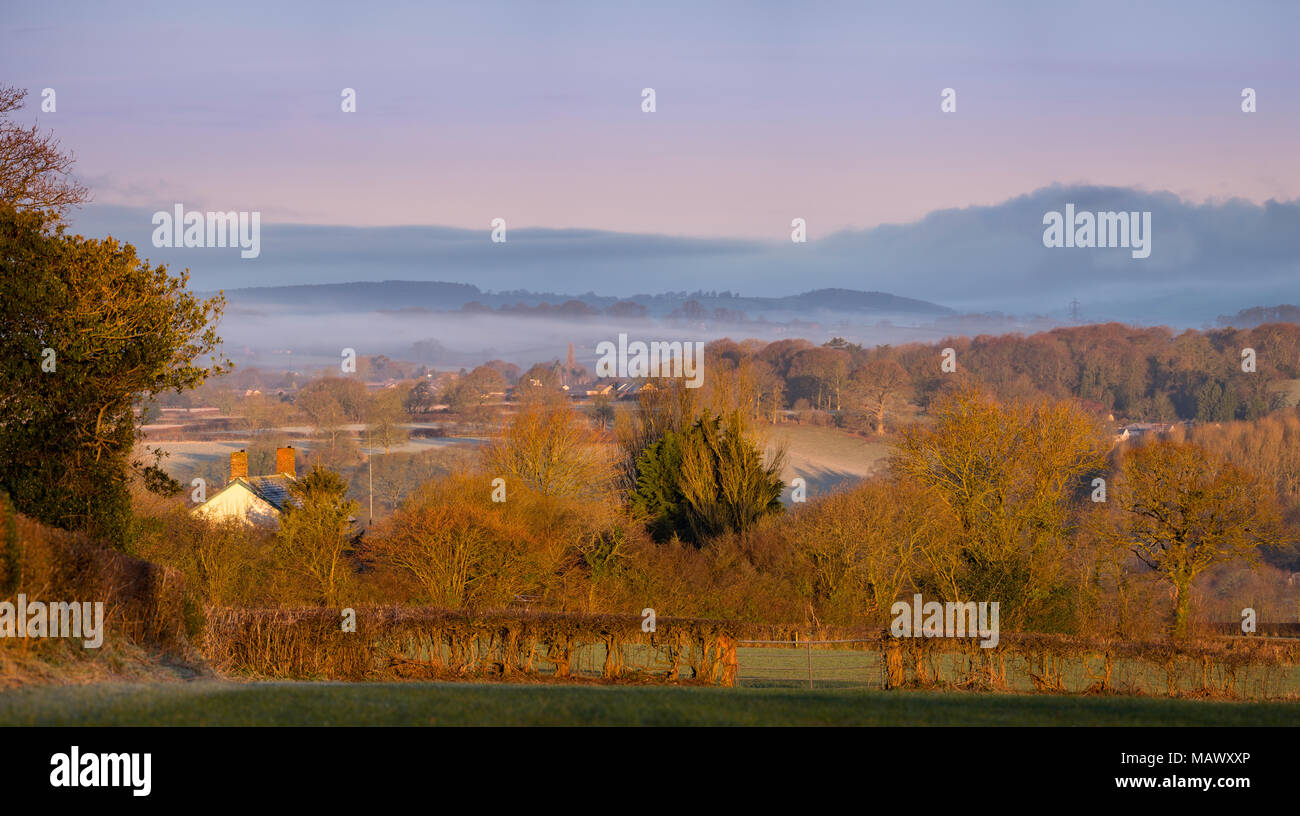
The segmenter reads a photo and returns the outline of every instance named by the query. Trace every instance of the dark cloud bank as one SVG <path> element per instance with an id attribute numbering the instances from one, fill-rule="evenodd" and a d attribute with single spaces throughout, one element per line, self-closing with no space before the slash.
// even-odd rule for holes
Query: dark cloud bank
<path id="1" fill-rule="evenodd" d="M 491 244 L 489 231 L 416 226 L 371 228 L 262 224 L 260 258 L 242 261 L 236 249 L 161 249 L 151 246 L 152 209 L 90 205 L 73 217 L 77 231 L 94 236 L 112 235 L 135 244 L 147 258 L 192 269 L 192 287 L 201 290 L 385 280 L 450 281 L 471 283 L 486 291 L 526 290 L 619 296 L 670 291 L 731 290 L 750 296 L 780 296 L 829 287 L 882 292 L 934 302 L 964 312 L 1064 315 L 1075 298 L 1085 319 L 1197 327 L 1245 307 L 1300 302 L 1300 201 L 1257 204 L 1236 200 L 1193 204 L 1174 195 L 1121 188 L 1054 185 L 996 205 L 937 211 L 914 223 L 840 232 L 799 245 L 784 241 L 685 238 L 582 230 L 510 229 L 506 244 Z M 1150 211 L 1152 215 L 1151 257 L 1135 259 L 1127 249 L 1044 248 L 1043 213 L 1063 210 L 1068 202 L 1078 211 Z M 160 202 L 155 210 L 169 209 L 177 202 Z M 201 202 L 184 202 L 188 208 L 199 209 Z"/>

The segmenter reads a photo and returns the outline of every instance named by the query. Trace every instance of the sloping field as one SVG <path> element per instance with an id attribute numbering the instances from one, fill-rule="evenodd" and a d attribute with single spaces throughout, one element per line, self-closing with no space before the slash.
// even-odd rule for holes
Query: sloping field
<path id="1" fill-rule="evenodd" d="M 789 424 L 781 424 L 767 428 L 770 444 L 784 442 L 788 445 L 787 464 L 780 477 L 788 485 L 782 499 L 788 502 L 790 493 L 789 484 L 793 478 L 802 477 L 808 482 L 808 498 L 813 498 L 818 492 L 832 490 L 841 485 L 865 477 L 881 466 L 889 448 L 884 442 L 873 441 L 836 428 Z"/>
<path id="2" fill-rule="evenodd" d="M 1269 393 L 1279 393 L 1283 395 L 1287 406 L 1295 406 L 1300 404 L 1300 379 L 1275 380 L 1269 387 Z"/>

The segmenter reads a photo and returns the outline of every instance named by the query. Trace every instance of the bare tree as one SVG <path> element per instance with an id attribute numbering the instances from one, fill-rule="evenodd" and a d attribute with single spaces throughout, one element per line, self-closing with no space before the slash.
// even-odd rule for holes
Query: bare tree
<path id="1" fill-rule="evenodd" d="M 862 394 L 867 407 L 873 416 L 876 434 L 883 434 L 885 430 L 885 417 L 886 411 L 891 402 L 902 396 L 911 384 L 910 375 L 900 364 L 890 358 L 882 358 L 873 361 L 855 371 L 852 377 L 854 389 Z"/>
<path id="2" fill-rule="evenodd" d="M 398 388 L 382 389 L 370 396 L 367 408 L 367 418 L 369 439 L 382 445 L 386 454 L 392 446 L 403 444 L 408 440 L 409 433 L 404 424 L 406 417 L 403 407 L 404 395 Z"/>
<path id="3" fill-rule="evenodd" d="M 904 427 L 890 463 L 894 475 L 927 487 L 957 525 L 957 534 L 939 554 L 924 554 L 952 595 L 944 600 L 997 599 L 1002 605 L 1004 625 L 1021 626 L 1043 613 L 1068 563 L 1066 555 L 1076 532 L 1080 485 L 1084 477 L 1104 467 L 1108 441 L 1096 421 L 1071 402 L 998 403 L 977 388 L 965 388 L 934 404 L 932 424 Z"/>
<path id="4" fill-rule="evenodd" d="M 1214 564 L 1241 559 L 1254 566 L 1262 548 L 1282 543 L 1281 529 L 1272 488 L 1253 474 L 1196 445 L 1166 440 L 1159 440 L 1124 450 L 1116 492 L 1120 498 L 1116 503 L 1119 516 L 1111 539 L 1131 549 L 1134 555 L 1172 587 L 1174 602 L 1169 630 L 1176 639 L 1188 636 L 1192 583 Z"/>
<path id="5" fill-rule="evenodd" d="M 509 477 L 544 495 L 559 496 L 580 496 L 598 494 L 607 488 L 611 476 L 606 454 L 587 422 L 566 403 L 536 402 L 525 404 L 504 429 L 501 436 L 484 450 L 485 463 L 494 476 Z"/>
<path id="6" fill-rule="evenodd" d="M 297 406 L 313 425 L 318 436 L 323 439 L 327 439 L 331 448 L 335 446 L 339 436 L 343 433 L 347 418 L 345 411 L 338 401 L 325 390 L 304 390 L 297 399 Z"/>
<path id="7" fill-rule="evenodd" d="M 27 91 L 13 86 L 0 86 L 0 200 L 19 209 L 33 209 L 62 214 L 70 207 L 82 204 L 89 199 L 88 190 L 71 178 L 71 169 L 75 160 L 73 154 L 61 150 L 59 142 L 49 133 L 40 131 L 37 125 L 25 128 L 9 120 L 9 114 L 22 108 Z"/>

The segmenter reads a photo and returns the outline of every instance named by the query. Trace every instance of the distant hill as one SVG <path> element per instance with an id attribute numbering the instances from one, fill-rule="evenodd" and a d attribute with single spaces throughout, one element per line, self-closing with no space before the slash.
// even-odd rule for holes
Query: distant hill
<path id="1" fill-rule="evenodd" d="M 600 313 L 622 300 L 641 304 L 649 316 L 665 316 L 690 310 L 692 301 L 708 313 L 721 309 L 755 318 L 761 315 L 772 319 L 809 318 L 830 314 L 873 318 L 900 317 L 931 318 L 955 314 L 953 310 L 936 303 L 884 293 L 832 288 L 779 297 L 746 297 L 727 291 L 672 292 L 637 295 L 622 299 L 590 292 L 576 295 L 522 290 L 486 292 L 473 285 L 464 283 L 391 280 L 387 281 L 242 288 L 225 291 L 231 309 L 260 311 L 268 308 L 305 312 L 368 311 L 457 311 L 468 304 L 477 309 L 479 304 L 494 309 L 522 304 L 531 307 L 579 302 Z"/>
<path id="2" fill-rule="evenodd" d="M 363 310 L 368 311 L 398 309 L 415 306 L 433 309 L 455 309 L 467 302 L 482 298 L 483 294 L 476 286 L 459 283 L 412 281 L 384 281 L 243 288 L 225 291 L 231 306 L 292 306 L 311 311 Z"/>
<path id="3" fill-rule="evenodd" d="M 863 291 L 839 288 L 826 288 L 780 298 L 770 299 L 784 308 L 805 308 L 838 311 L 889 312 L 938 315 L 955 314 L 954 310 L 931 302 L 874 291 Z"/>
<path id="4" fill-rule="evenodd" d="M 1231 316 L 1220 315 L 1217 319 L 1217 324 L 1222 327 L 1245 328 L 1253 328 L 1262 324 L 1279 322 L 1300 323 L 1300 306 L 1285 304 L 1269 307 L 1260 306 L 1241 310 Z"/>

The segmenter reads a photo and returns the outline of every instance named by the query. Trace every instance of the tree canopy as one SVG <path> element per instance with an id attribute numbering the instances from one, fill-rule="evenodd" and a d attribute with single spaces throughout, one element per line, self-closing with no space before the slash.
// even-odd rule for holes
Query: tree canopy
<path id="1" fill-rule="evenodd" d="M 190 389 L 226 369 L 227 360 L 213 356 L 220 343 L 214 325 L 225 303 L 221 295 L 200 302 L 187 290 L 188 272 L 173 277 L 164 266 L 141 261 L 130 244 L 71 236 L 53 214 L 38 210 L 21 211 L 0 202 L 0 488 L 9 492 L 20 511 L 58 527 L 87 530 L 123 546 L 130 512 L 127 484 L 133 467 L 142 467 L 131 459 L 138 421 L 136 405 L 167 389 Z"/>

